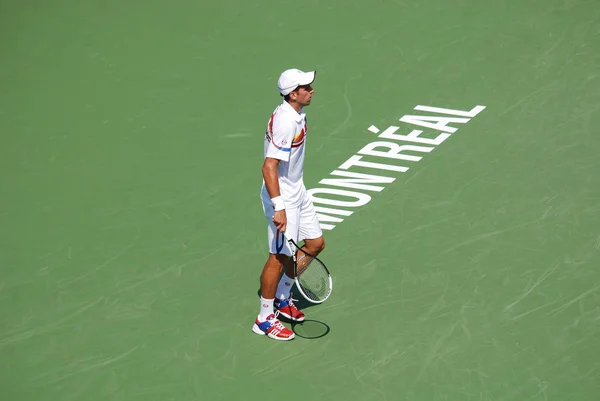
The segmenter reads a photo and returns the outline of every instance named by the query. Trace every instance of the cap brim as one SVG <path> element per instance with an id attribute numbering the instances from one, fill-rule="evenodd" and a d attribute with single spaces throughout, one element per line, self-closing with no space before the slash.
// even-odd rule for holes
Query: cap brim
<path id="1" fill-rule="evenodd" d="M 310 72 L 306 72 L 299 81 L 299 85 L 308 85 L 313 83 L 316 77 L 316 71 L 312 71 Z"/>

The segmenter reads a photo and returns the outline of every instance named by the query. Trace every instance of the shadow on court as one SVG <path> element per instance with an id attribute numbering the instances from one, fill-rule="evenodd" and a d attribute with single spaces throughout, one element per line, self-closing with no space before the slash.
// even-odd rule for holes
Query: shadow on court
<path id="1" fill-rule="evenodd" d="M 317 320 L 307 319 L 301 323 L 290 322 L 283 317 L 280 317 L 281 320 L 288 323 L 291 323 L 291 328 L 298 337 L 306 339 L 317 339 L 326 336 L 331 330 L 329 326 L 325 323 Z M 301 310 L 305 310 L 318 305 L 310 302 L 303 298 L 301 295 L 295 296 L 293 290 L 292 295 L 295 305 Z M 259 298 L 261 295 L 260 287 L 256 292 Z"/>
<path id="2" fill-rule="evenodd" d="M 301 323 L 293 323 L 291 328 L 297 336 L 306 339 L 317 339 L 326 336 L 330 331 L 330 327 L 326 323 L 316 320 L 310 320 L 308 319 Z"/>

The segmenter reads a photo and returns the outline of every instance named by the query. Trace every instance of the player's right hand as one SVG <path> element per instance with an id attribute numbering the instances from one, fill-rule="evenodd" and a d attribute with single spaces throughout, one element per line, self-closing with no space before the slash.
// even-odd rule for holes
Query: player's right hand
<path id="1" fill-rule="evenodd" d="M 275 211 L 274 214 L 273 219 L 272 219 L 276 227 L 279 232 L 285 233 L 286 229 L 287 222 L 287 218 L 285 210 L 281 210 L 279 211 Z"/>

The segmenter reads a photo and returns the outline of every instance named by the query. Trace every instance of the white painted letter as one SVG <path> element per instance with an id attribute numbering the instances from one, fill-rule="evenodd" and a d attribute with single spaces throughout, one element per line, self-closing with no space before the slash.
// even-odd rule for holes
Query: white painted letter
<path id="1" fill-rule="evenodd" d="M 419 143 L 427 144 L 432 145 L 439 145 L 449 137 L 451 136 L 451 134 L 443 133 L 439 134 L 436 138 L 424 138 L 418 136 L 424 132 L 420 130 L 415 130 L 411 131 L 408 135 L 398 135 L 393 132 L 397 131 L 399 127 L 391 126 L 382 133 L 378 137 L 389 139 Z"/>
<path id="2" fill-rule="evenodd" d="M 327 231 L 333 230 L 336 226 L 337 225 L 323 223 L 319 223 L 322 230 L 329 230 Z"/>
<path id="3" fill-rule="evenodd" d="M 359 207 L 364 205 L 368 203 L 371 199 L 369 195 L 361 193 L 343 190 L 324 188 L 315 188 L 307 191 L 312 198 L 314 203 L 345 207 Z M 315 193 L 320 193 L 337 195 L 357 199 L 354 201 L 344 201 L 322 198 L 314 196 Z"/>
<path id="4" fill-rule="evenodd" d="M 338 168 L 346 170 L 353 166 L 385 170 L 401 172 L 405 172 L 409 170 L 407 167 L 391 165 L 361 161 L 362 156 L 354 155 L 341 165 Z"/>
<path id="5" fill-rule="evenodd" d="M 389 142 L 372 142 L 359 151 L 360 154 L 391 158 L 396 159 L 412 161 L 418 161 L 423 157 L 417 156 L 406 155 L 399 153 L 403 150 L 409 150 L 423 152 L 430 152 L 435 148 L 431 147 L 426 147 L 407 145 L 401 146 L 395 143 Z M 390 149 L 390 150 L 386 152 L 373 150 L 379 147 L 384 147 Z"/>
<path id="6" fill-rule="evenodd" d="M 485 106 L 481 106 L 479 105 L 473 108 L 472 110 L 468 111 L 457 110 L 426 106 L 419 105 L 413 109 L 420 111 L 432 112 L 436 113 L 466 117 L 473 118 L 486 108 Z"/>
<path id="7" fill-rule="evenodd" d="M 429 128 L 440 131 L 452 133 L 456 132 L 457 128 L 447 126 L 448 123 L 466 123 L 471 119 L 467 118 L 455 118 L 451 117 L 431 116 L 405 115 L 399 120 L 409 124 L 417 125 Z M 434 124 L 426 121 L 437 122 Z"/>
<path id="8" fill-rule="evenodd" d="M 337 215 L 350 216 L 353 212 L 345 210 L 314 206 L 317 213 L 317 217 L 319 221 L 321 228 L 327 230 L 332 230 L 336 225 L 325 223 L 338 223 L 343 221 L 343 219 L 325 214 L 326 213 Z"/>
<path id="9" fill-rule="evenodd" d="M 335 176 L 352 177 L 349 179 L 333 179 L 329 178 L 321 180 L 319 183 L 325 185 L 335 186 L 380 192 L 385 187 L 372 185 L 366 185 L 364 184 L 392 183 L 396 178 L 357 173 L 337 170 L 335 170 L 330 174 Z"/>

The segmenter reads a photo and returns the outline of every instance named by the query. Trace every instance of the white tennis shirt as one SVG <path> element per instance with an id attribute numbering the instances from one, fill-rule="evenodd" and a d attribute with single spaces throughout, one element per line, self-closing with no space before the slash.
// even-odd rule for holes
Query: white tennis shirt
<path id="1" fill-rule="evenodd" d="M 306 191 L 303 180 L 305 148 L 307 130 L 305 113 L 303 108 L 299 114 L 284 100 L 274 111 L 269 120 L 264 141 L 264 157 L 279 159 L 277 170 L 281 195 L 285 203 L 286 208 L 298 207 L 304 198 Z M 263 179 L 261 194 L 262 200 L 270 204 L 270 198 Z"/>

